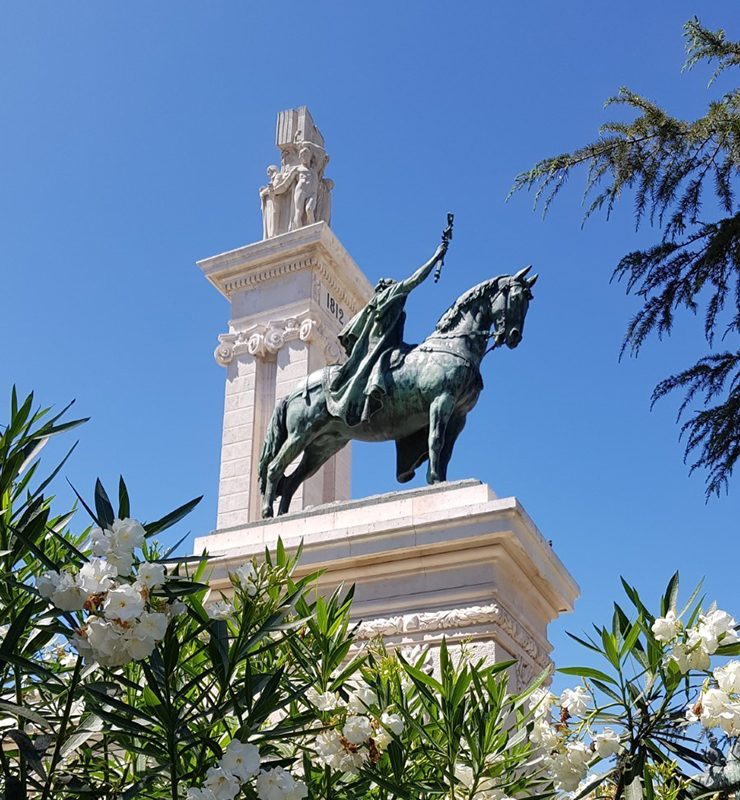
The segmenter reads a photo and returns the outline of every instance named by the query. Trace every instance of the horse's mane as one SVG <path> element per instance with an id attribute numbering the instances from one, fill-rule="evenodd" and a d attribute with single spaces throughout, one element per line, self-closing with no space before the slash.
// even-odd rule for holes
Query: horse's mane
<path id="1" fill-rule="evenodd" d="M 485 281 L 477 285 L 470 289 L 457 299 L 447 311 L 442 316 L 439 320 L 435 328 L 436 333 L 445 333 L 458 324 L 464 312 L 470 304 L 478 300 L 490 292 L 496 290 L 500 280 L 510 276 L 504 275 L 500 275 L 495 278 Z"/>

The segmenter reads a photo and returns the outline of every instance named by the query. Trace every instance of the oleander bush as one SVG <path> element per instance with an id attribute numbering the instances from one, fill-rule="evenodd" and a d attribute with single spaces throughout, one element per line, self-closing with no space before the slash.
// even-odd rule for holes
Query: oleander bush
<path id="1" fill-rule="evenodd" d="M 740 647 L 735 620 L 693 594 L 680 610 L 676 575 L 653 615 L 633 587 L 625 583 L 630 613 L 616 605 L 611 625 L 578 637 L 590 666 L 560 669 L 581 682 L 555 698 L 546 687 L 551 672 L 545 670 L 527 689 L 509 687 L 512 661 L 491 665 L 470 657 L 465 646 L 432 654 L 420 647 L 388 651 L 379 640 L 363 646 L 353 643 L 352 590 L 341 587 L 328 597 L 317 592 L 317 574 L 296 577 L 300 553 L 288 554 L 279 542 L 276 552 L 246 563 L 230 575 L 231 590 L 217 598 L 207 585 L 212 564 L 206 555 L 184 558 L 161 546 L 154 537 L 178 523 L 199 501 L 194 499 L 151 523 L 139 523 L 123 478 L 114 505 L 99 481 L 89 504 L 78 494 L 78 507 L 59 515 L 46 493 L 72 451 L 46 475 L 38 457 L 45 442 L 83 422 L 34 408 L 32 395 L 20 403 L 13 392 L 10 421 L 0 437 L 0 787 L 2 798 L 123 798 L 298 800 L 410 799 L 489 800 L 524 797 L 682 798 L 727 794 L 740 784 L 736 755 L 740 717 Z"/>

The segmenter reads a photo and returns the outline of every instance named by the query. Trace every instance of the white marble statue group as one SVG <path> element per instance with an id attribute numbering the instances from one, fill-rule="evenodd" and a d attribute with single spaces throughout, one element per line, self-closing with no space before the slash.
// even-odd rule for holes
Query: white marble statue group
<path id="1" fill-rule="evenodd" d="M 302 139 L 298 130 L 292 144 L 281 146 L 282 155 L 280 168 L 274 165 L 268 167 L 267 172 L 269 180 L 266 186 L 262 186 L 259 191 L 263 218 L 263 239 L 269 239 L 286 232 L 298 229 L 318 221 L 331 222 L 331 192 L 334 181 L 322 177 L 329 157 L 323 147 L 313 142 Z"/>

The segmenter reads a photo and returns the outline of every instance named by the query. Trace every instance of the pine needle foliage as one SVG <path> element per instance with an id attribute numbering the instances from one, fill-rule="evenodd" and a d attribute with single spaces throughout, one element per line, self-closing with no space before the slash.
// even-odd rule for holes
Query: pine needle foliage
<path id="1" fill-rule="evenodd" d="M 691 470 L 706 469 L 706 497 L 728 491 L 729 480 L 740 455 L 740 257 L 740 207 L 735 196 L 740 169 L 740 87 L 710 103 L 705 115 L 691 122 L 673 117 L 652 101 L 623 87 L 605 106 L 622 106 L 637 115 L 631 122 L 609 122 L 601 127 L 598 139 L 572 152 L 545 159 L 517 177 L 511 191 L 535 190 L 535 204 L 546 212 L 574 170 L 586 169 L 584 222 L 596 212 L 604 212 L 608 219 L 617 201 L 626 193 L 633 194 L 636 228 L 646 220 L 662 234 L 654 246 L 626 254 L 614 269 L 613 279 L 625 281 L 627 291 L 644 299 L 642 307 L 628 325 L 622 350 L 636 356 L 649 335 L 666 336 L 671 333 L 676 312 L 684 308 L 703 315 L 705 336 L 711 351 L 717 340 L 735 343 L 727 352 L 710 352 L 689 368 L 658 383 L 653 393 L 653 403 L 678 388 L 686 393 L 679 412 L 686 446 L 685 461 L 691 461 Z M 740 43 L 727 40 L 724 30 L 710 31 L 696 17 L 684 25 L 687 55 L 686 70 L 706 61 L 715 68 L 709 84 L 723 71 L 740 65 Z M 701 399 L 702 409 L 690 409 L 691 401 Z"/>

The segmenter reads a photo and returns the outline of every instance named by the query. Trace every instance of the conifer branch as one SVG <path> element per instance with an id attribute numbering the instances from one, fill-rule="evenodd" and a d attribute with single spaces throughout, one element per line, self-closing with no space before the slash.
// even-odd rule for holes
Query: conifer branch
<path id="1" fill-rule="evenodd" d="M 543 160 L 516 177 L 510 193 L 533 189 L 535 209 L 542 202 L 544 215 L 574 170 L 586 168 L 586 181 L 582 202 L 586 207 L 583 223 L 596 211 L 603 211 L 608 219 L 617 201 L 628 191 L 633 193 L 636 228 L 644 218 L 660 230 L 660 240 L 651 248 L 626 254 L 614 269 L 612 280 L 625 280 L 627 292 L 643 298 L 643 306 L 629 322 L 621 351 L 636 355 L 652 333 L 661 339 L 671 333 L 676 311 L 682 308 L 696 314 L 703 308 L 704 335 L 711 349 L 721 325 L 723 336 L 740 337 L 740 209 L 736 203 L 735 185 L 740 177 L 740 88 L 709 104 L 705 114 L 693 121 L 675 118 L 652 101 L 624 87 L 604 105 L 625 106 L 636 113 L 632 122 L 606 122 L 600 129 L 598 139 L 571 152 Z M 685 393 L 678 417 L 687 413 L 689 402 L 699 399 L 704 405 L 681 427 L 686 443 L 686 458 L 696 455 L 690 470 L 706 469 L 708 496 L 726 489 L 740 450 L 740 353 L 707 354 L 692 367 L 657 384 L 652 403 L 678 388 Z M 740 64 L 740 43 L 727 40 L 724 30 L 710 31 L 695 18 L 684 25 L 687 54 L 685 70 L 705 61 L 716 65 L 711 82 L 724 70 Z M 727 216 L 713 221 L 701 221 L 703 206 L 720 209 Z"/>

